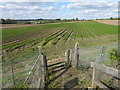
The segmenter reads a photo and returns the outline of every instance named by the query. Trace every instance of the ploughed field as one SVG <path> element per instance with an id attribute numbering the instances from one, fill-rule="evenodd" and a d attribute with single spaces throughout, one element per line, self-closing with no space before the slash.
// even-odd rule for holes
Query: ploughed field
<path id="1" fill-rule="evenodd" d="M 36 59 L 38 55 L 38 46 L 42 46 L 43 50 L 47 56 L 47 60 L 51 60 L 54 58 L 61 58 L 63 59 L 65 57 L 64 54 L 67 49 L 75 47 L 74 46 L 75 42 L 79 42 L 80 46 L 83 47 L 88 47 L 102 44 L 106 44 L 118 42 L 117 41 L 118 26 L 104 24 L 93 21 L 82 21 L 80 22 L 61 23 L 57 24 L 49 24 L 37 26 L 23 27 L 11 28 L 7 29 L 7 28 L 2 30 L 2 44 L 3 58 L 2 56 L 3 64 L 3 85 L 4 87 L 8 87 L 11 83 L 10 82 L 6 85 L 8 86 L 4 85 L 9 81 L 12 81 L 12 77 L 8 75 L 10 75 L 11 74 L 10 69 L 10 62 L 9 62 L 11 59 L 14 65 L 14 68 L 17 81 L 21 81 L 21 79 L 24 80 L 29 71 Z"/>
<path id="2" fill-rule="evenodd" d="M 115 25 L 119 25 L 119 22 L 120 20 L 95 20 L 98 22 L 106 24 Z"/>

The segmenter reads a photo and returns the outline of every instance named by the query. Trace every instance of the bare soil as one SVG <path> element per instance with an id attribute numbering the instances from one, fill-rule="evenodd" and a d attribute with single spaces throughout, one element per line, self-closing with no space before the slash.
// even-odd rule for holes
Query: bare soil
<path id="1" fill-rule="evenodd" d="M 17 28 L 20 27 L 18 28 L 23 27 L 36 26 L 51 24 L 60 24 L 58 23 L 48 23 L 46 24 L 0 24 L 0 28 L 4 29 L 13 28 Z"/>
<path id="2" fill-rule="evenodd" d="M 1 27 L 2 25 L 2 29 L 12 28 L 23 27 L 34 26 L 38 26 L 43 24 L 22 24 L 24 25 L 18 24 L 2 24 Z"/>
<path id="3" fill-rule="evenodd" d="M 120 20 L 95 20 L 98 22 L 106 24 L 115 25 L 119 25 L 119 23 L 118 23 Z"/>

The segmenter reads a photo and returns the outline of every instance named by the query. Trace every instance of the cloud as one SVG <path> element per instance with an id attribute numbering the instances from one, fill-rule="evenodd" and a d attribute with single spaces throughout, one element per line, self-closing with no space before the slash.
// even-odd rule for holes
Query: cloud
<path id="1" fill-rule="evenodd" d="M 0 0 L 2 2 L 69 2 L 69 0 L 35 0 L 37 1 L 33 0 Z"/>
<path id="2" fill-rule="evenodd" d="M 0 2 L 113 2 L 113 0 L 98 0 L 100 1 L 96 0 L 35 0 L 37 1 L 33 0 L 0 0 Z M 114 2 L 119 2 L 119 0 L 114 0 Z"/>
<path id="3" fill-rule="evenodd" d="M 50 7 L 44 8 L 40 8 L 40 10 L 47 11 L 51 11 L 56 10 L 56 8 L 51 6 Z"/>
<path id="4" fill-rule="evenodd" d="M 13 3 L 9 2 L 11 3 L 7 2 L 9 3 L 2 3 L 5 5 L 0 7 L 4 10 L 3 11 L 6 9 L 11 10 L 16 10 L 14 11 L 19 10 L 29 10 L 27 11 L 32 10 L 38 10 L 39 11 L 40 10 L 45 11 L 49 11 L 56 10 L 56 8 L 52 6 L 47 7 L 49 6 L 47 5 L 53 5 L 53 3 L 44 3 L 46 2 L 42 3 L 43 2 L 38 3 L 34 2 L 35 3 L 26 3 L 28 2 L 25 3 L 21 2 L 23 3 L 19 3 L 11 2 Z"/>
<path id="5" fill-rule="evenodd" d="M 61 9 L 66 8 L 74 10 L 88 9 L 108 9 L 114 7 L 116 7 L 117 3 L 71 3 L 73 4 L 69 4 L 65 6 L 64 4 L 61 8 L 63 8 Z"/>
<path id="6" fill-rule="evenodd" d="M 0 6 L 1 7 L 3 12 L 2 17 L 5 18 L 75 18 L 77 17 L 81 19 L 91 18 L 95 19 L 96 18 L 104 18 L 113 17 L 117 17 L 118 4 L 116 3 L 101 2 L 97 3 L 85 2 L 75 2 L 77 3 L 69 2 L 70 3 L 66 2 L 59 3 L 53 2 L 38 2 L 40 3 L 36 2 L 3 2 Z"/>
<path id="7" fill-rule="evenodd" d="M 98 12 L 98 10 L 92 9 L 88 10 L 85 10 L 85 13 L 93 13 Z"/>

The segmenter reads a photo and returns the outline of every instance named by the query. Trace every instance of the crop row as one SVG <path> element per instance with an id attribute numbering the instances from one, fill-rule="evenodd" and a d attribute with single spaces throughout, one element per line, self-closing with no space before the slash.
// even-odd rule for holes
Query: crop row
<path id="1" fill-rule="evenodd" d="M 35 45 L 41 41 L 42 39 L 49 38 L 56 35 L 58 33 L 62 31 L 60 29 L 59 31 L 52 33 L 49 35 L 50 34 L 46 35 L 43 35 L 43 36 L 39 38 L 40 37 L 33 39 L 35 38 L 31 39 L 21 42 L 11 43 L 7 45 L 3 45 L 3 48 L 2 46 L 3 50 L 6 50 L 8 52 L 16 49 L 21 47 L 25 46 L 29 47 Z M 47 37 L 46 38 L 46 36 L 47 36 Z"/>

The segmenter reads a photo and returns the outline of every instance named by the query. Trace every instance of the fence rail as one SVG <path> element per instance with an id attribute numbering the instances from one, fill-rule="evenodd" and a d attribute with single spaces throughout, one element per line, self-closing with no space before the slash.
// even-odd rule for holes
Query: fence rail
<path id="1" fill-rule="evenodd" d="M 91 67 L 93 67 L 93 73 L 92 80 L 92 84 L 91 88 L 95 88 L 97 84 L 100 88 L 106 89 L 110 89 L 107 87 L 99 81 L 95 75 L 96 71 L 98 71 L 108 74 L 117 78 L 120 79 L 120 70 L 114 68 L 108 67 L 104 65 L 96 64 L 98 63 L 91 62 Z M 100 79 L 100 78 L 99 77 L 99 79 Z"/>

